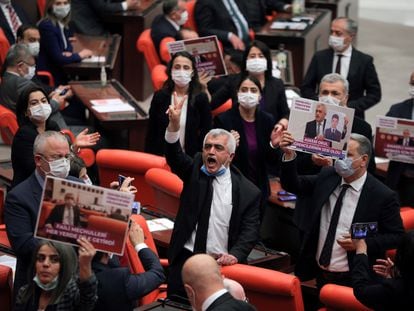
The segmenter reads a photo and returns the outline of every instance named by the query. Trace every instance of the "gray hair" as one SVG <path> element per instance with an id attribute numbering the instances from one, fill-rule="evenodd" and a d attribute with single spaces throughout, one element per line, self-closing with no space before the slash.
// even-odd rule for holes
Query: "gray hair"
<path id="1" fill-rule="evenodd" d="M 338 17 L 332 22 L 339 20 L 345 20 L 346 24 L 346 30 L 350 35 L 355 36 L 357 35 L 358 30 L 358 26 L 357 22 L 347 17 Z"/>
<path id="2" fill-rule="evenodd" d="M 218 128 L 214 128 L 216 129 L 211 129 L 205 136 L 203 142 L 203 146 L 204 146 L 207 139 L 207 137 L 211 136 L 214 138 L 218 136 L 227 136 L 228 140 L 227 141 L 227 148 L 230 153 L 235 153 L 236 147 L 236 141 L 233 135 L 228 131 L 224 129 Z"/>
<path id="3" fill-rule="evenodd" d="M 358 154 L 361 155 L 367 154 L 368 155 L 368 159 L 370 159 L 372 155 L 372 146 L 370 140 L 366 137 L 362 135 L 356 133 L 352 133 L 350 137 L 353 140 L 357 142 L 358 142 L 359 145 L 357 149 Z"/>
<path id="4" fill-rule="evenodd" d="M 163 5 L 163 13 L 164 15 L 168 15 L 175 10 L 178 9 L 178 4 L 179 0 L 164 0 Z"/>
<path id="5" fill-rule="evenodd" d="M 33 153 L 34 155 L 38 154 L 42 154 L 44 151 L 45 145 L 48 139 L 52 137 L 59 141 L 64 142 L 68 144 L 68 142 L 65 136 L 61 133 L 57 131 L 45 131 L 37 136 L 34 142 L 33 149 Z"/>
<path id="6" fill-rule="evenodd" d="M 4 68 L 10 67 L 11 66 L 15 66 L 19 63 L 22 62 L 26 62 L 29 58 L 33 57 L 28 48 L 26 44 L 13 44 L 15 45 L 11 46 L 7 53 L 4 64 Z"/>
<path id="7" fill-rule="evenodd" d="M 329 73 L 331 74 L 326 74 L 321 80 L 320 84 L 319 85 L 325 82 L 326 83 L 334 83 L 338 82 L 338 81 L 342 83 L 344 88 L 345 94 L 346 95 L 348 95 L 349 91 L 349 82 L 344 77 L 337 73 Z"/>

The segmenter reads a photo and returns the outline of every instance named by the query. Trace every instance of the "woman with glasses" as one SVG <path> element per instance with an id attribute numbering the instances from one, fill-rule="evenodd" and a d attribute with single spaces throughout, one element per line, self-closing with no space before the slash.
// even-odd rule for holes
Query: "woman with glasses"
<path id="1" fill-rule="evenodd" d="M 97 298 L 97 281 L 95 276 L 92 271 L 91 262 L 96 252 L 94 246 L 85 238 L 78 239 L 79 244 L 78 259 L 72 246 L 62 244 L 50 241 L 41 241 L 36 249 L 33 257 L 31 266 L 28 272 L 28 283 L 19 289 L 14 310 L 37 311 L 62 310 L 69 311 L 74 310 L 85 311 L 94 309 Z"/>
<path id="2" fill-rule="evenodd" d="M 51 112 L 51 107 L 47 95 L 43 89 L 34 85 L 30 85 L 23 90 L 18 99 L 16 106 L 16 115 L 19 127 L 13 139 L 11 155 L 13 171 L 14 172 L 12 186 L 14 186 L 26 179 L 35 171 L 35 165 L 33 155 L 33 146 L 36 136 L 40 133 L 50 130 L 60 131 L 61 130 L 56 123 L 48 119 Z M 100 133 L 87 134 L 88 130 L 87 127 L 77 135 L 76 140 L 70 148 L 76 152 L 79 148 L 92 146 L 96 144 L 100 138 Z"/>

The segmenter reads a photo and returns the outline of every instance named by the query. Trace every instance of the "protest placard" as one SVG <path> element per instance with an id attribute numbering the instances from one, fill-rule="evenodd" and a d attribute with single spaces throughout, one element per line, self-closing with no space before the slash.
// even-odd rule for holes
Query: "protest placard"
<path id="1" fill-rule="evenodd" d="M 388 158 L 393 161 L 408 163 L 414 163 L 414 120 L 393 118 L 391 117 L 377 116 L 376 122 L 375 151 L 376 156 Z"/>
<path id="2" fill-rule="evenodd" d="M 134 198 L 132 194 L 96 186 L 88 185 L 78 182 L 47 176 L 45 183 L 39 210 L 35 231 L 35 237 L 57 241 L 74 245 L 78 245 L 76 240 L 81 237 L 86 237 L 94 246 L 98 250 L 122 255 L 123 254 L 128 228 L 128 223 Z"/>
<path id="3" fill-rule="evenodd" d="M 211 76 L 219 76 L 227 74 L 221 50 L 219 47 L 217 36 L 209 36 L 193 39 L 183 40 L 170 42 L 167 44 L 169 52 L 172 55 L 178 52 L 182 51 L 186 51 L 193 55 L 195 59 L 198 72 L 207 72 Z"/>
<path id="4" fill-rule="evenodd" d="M 288 130 L 292 135 L 295 141 L 289 148 L 298 151 L 309 153 L 317 154 L 333 158 L 338 158 L 343 159 L 346 155 L 346 149 L 351 133 L 354 116 L 354 109 L 340 106 L 326 104 L 308 99 L 300 98 L 295 98 L 293 101 L 290 114 Z"/>

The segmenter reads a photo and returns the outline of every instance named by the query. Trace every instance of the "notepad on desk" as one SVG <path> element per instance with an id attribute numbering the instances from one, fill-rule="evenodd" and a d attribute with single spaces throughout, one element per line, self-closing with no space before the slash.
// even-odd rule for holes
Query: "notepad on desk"
<path id="1" fill-rule="evenodd" d="M 149 228 L 150 232 L 167 230 L 172 229 L 173 229 L 174 225 L 174 222 L 166 218 L 159 218 L 155 219 L 147 220 L 147 224 Z"/>
<path id="2" fill-rule="evenodd" d="M 82 62 L 85 63 L 100 63 L 105 64 L 106 62 L 106 57 L 104 56 L 93 56 L 86 58 L 82 59 Z"/>
<path id="3" fill-rule="evenodd" d="M 303 22 L 296 22 L 280 21 L 276 21 L 271 24 L 270 28 L 274 30 L 305 30 L 308 25 L 307 23 Z"/>
<path id="4" fill-rule="evenodd" d="M 112 99 L 101 99 L 91 100 L 92 109 L 99 113 L 107 114 L 108 118 L 112 120 L 133 119 L 137 119 L 137 114 L 134 107 L 118 98 L 114 98 Z"/>

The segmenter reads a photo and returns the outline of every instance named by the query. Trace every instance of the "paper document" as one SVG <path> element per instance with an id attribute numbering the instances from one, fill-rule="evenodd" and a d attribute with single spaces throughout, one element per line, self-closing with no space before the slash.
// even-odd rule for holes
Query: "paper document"
<path id="1" fill-rule="evenodd" d="M 91 56 L 91 57 L 83 59 L 82 62 L 85 63 L 100 63 L 105 64 L 106 62 L 106 57 L 104 56 Z"/>
<path id="2" fill-rule="evenodd" d="M 174 226 L 174 222 L 166 218 L 156 218 L 158 219 L 147 220 L 147 224 L 149 228 L 150 232 L 156 231 L 160 231 L 164 230 L 173 229 Z"/>
<path id="3" fill-rule="evenodd" d="M 286 22 L 276 21 L 272 23 L 270 27 L 271 29 L 280 30 L 305 30 L 308 25 L 307 23 L 303 22 Z"/>

